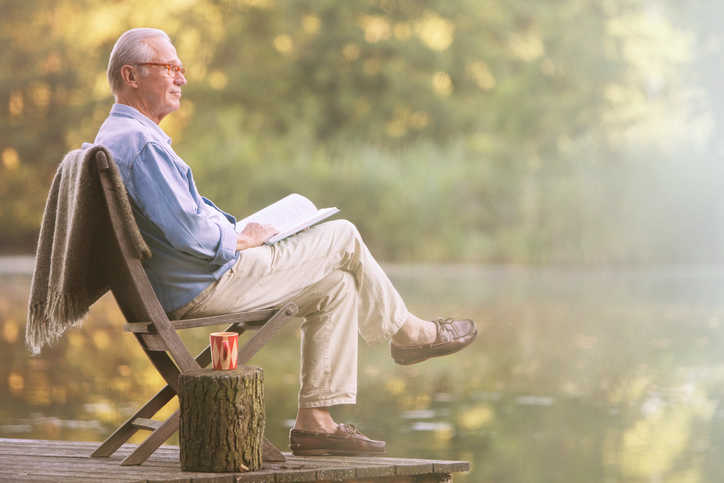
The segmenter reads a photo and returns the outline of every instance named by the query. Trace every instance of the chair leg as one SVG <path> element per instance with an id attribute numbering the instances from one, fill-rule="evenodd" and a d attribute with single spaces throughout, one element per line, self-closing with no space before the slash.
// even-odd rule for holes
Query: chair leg
<path id="1" fill-rule="evenodd" d="M 167 385 L 160 391 L 118 428 L 92 453 L 91 457 L 109 457 L 139 429 L 132 423 L 137 418 L 150 418 L 176 395 L 176 391 L 168 382 L 166 374 L 170 372 L 166 364 L 159 364 L 159 357 L 170 359 L 166 353 L 151 352 L 147 351 L 147 355 L 167 381 Z M 289 303 L 284 306 L 261 327 L 257 332 L 239 351 L 238 364 L 242 365 L 249 361 L 283 326 L 286 322 L 299 311 L 295 303 Z M 130 455 L 122 461 L 122 465 L 140 465 L 162 444 L 178 430 L 179 418 L 177 411 L 150 434 L 146 440 Z M 264 438 L 263 459 L 270 462 L 285 461 L 285 457 L 279 449 L 266 438 Z M 206 367 L 211 361 L 211 351 L 209 345 L 194 358 L 201 367 Z M 242 334 L 246 329 L 235 324 L 231 324 L 226 330 Z"/>
<path id="2" fill-rule="evenodd" d="M 139 429 L 133 425 L 133 421 L 137 418 L 151 418 L 169 401 L 177 394 L 169 385 L 167 385 L 161 390 L 108 437 L 91 455 L 91 457 L 109 457 L 124 443 L 134 435 Z"/>
<path id="3" fill-rule="evenodd" d="M 121 466 L 139 465 L 143 463 L 152 453 L 178 430 L 179 422 L 179 409 L 150 434 L 146 440 L 142 443 L 127 457 L 121 462 Z"/>
<path id="4" fill-rule="evenodd" d="M 146 461 L 151 454 L 178 430 L 180 418 L 178 409 L 172 416 L 162 423 L 160 427 L 152 432 L 150 436 L 120 463 L 124 466 L 139 465 Z M 286 458 L 281 451 L 270 441 L 264 436 L 262 451 L 263 451 L 263 461 L 268 462 L 285 462 Z"/>
<path id="5" fill-rule="evenodd" d="M 176 391 L 168 384 L 139 409 L 125 422 L 120 426 L 89 456 L 94 457 L 108 457 L 115 453 L 120 446 L 130 439 L 139 429 L 133 425 L 133 421 L 137 418 L 151 418 L 166 404 L 176 395 Z M 210 347 L 208 346 L 196 356 L 197 363 L 202 367 L 206 366 L 211 362 Z M 231 324 L 226 330 L 236 332 L 242 334 L 246 329 L 235 324 Z"/>
<path id="6" fill-rule="evenodd" d="M 262 451 L 262 462 L 285 462 L 286 458 L 279 448 L 271 442 L 268 438 L 264 437 Z"/>
<path id="7" fill-rule="evenodd" d="M 242 365 L 249 361 L 284 325 L 290 318 L 297 314 L 298 308 L 296 304 L 291 302 L 286 304 L 260 328 L 248 342 L 244 346 L 240 348 L 238 353 L 237 364 Z"/>
<path id="8" fill-rule="evenodd" d="M 91 457 L 107 457 L 113 454 L 118 448 L 135 434 L 140 428 L 133 423 L 138 418 L 151 418 L 169 401 L 176 395 L 177 382 L 179 373 L 178 369 L 166 352 L 148 351 L 144 351 L 166 382 L 166 386 L 162 389 L 110 435 L 91 455 Z"/>

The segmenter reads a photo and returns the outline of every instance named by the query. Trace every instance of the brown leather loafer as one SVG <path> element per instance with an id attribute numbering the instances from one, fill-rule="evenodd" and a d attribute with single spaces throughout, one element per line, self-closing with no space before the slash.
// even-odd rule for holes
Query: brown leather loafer
<path id="1" fill-rule="evenodd" d="M 322 433 L 291 429 L 290 434 L 290 448 L 293 454 L 299 456 L 342 455 L 349 456 L 380 455 L 385 453 L 386 442 L 373 440 L 364 435 L 353 424 L 339 424 L 336 433 Z"/>
<path id="2" fill-rule="evenodd" d="M 468 319 L 456 320 L 448 318 L 444 319 L 440 318 L 433 321 L 437 327 L 437 333 L 435 341 L 428 344 L 409 346 L 398 346 L 391 343 L 391 356 L 396 363 L 403 365 L 409 365 L 421 362 L 430 358 L 450 354 L 458 351 L 472 343 L 478 333 L 474 322 Z"/>

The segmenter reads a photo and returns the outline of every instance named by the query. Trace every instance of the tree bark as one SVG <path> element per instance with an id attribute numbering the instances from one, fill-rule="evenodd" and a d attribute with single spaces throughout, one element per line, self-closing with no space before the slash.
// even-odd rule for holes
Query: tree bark
<path id="1" fill-rule="evenodd" d="M 179 434 L 181 467 L 185 471 L 214 472 L 237 472 L 258 470 L 262 464 L 262 445 L 265 422 L 263 391 L 263 373 L 261 368 L 244 366 L 233 370 L 217 371 L 210 369 L 196 370 L 181 374 L 179 378 L 180 422 Z"/>

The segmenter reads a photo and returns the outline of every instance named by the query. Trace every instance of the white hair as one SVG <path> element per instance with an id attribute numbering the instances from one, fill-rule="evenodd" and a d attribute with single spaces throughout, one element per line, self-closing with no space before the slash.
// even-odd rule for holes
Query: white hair
<path id="1" fill-rule="evenodd" d="M 123 65 L 148 62 L 152 59 L 154 52 L 150 45 L 146 41 L 147 39 L 161 37 L 171 41 L 168 35 L 163 30 L 152 28 L 134 28 L 123 33 L 116 42 L 111 52 L 107 70 L 107 77 L 113 93 L 116 95 L 123 85 L 123 79 L 121 75 L 121 69 Z"/>

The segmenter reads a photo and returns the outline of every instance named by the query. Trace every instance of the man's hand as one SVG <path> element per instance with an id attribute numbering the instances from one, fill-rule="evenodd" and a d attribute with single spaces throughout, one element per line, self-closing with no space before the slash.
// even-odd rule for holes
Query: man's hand
<path id="1" fill-rule="evenodd" d="M 237 239 L 236 250 L 239 251 L 259 246 L 279 231 L 271 225 L 263 225 L 258 223 L 250 222 L 239 234 Z"/>

